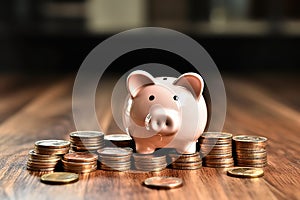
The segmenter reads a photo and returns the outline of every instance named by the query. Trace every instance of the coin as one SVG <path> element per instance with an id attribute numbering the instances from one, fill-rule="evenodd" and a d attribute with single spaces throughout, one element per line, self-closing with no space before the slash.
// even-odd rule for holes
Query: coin
<path id="1" fill-rule="evenodd" d="M 78 173 L 85 173 L 94 171 L 97 167 L 97 161 L 98 155 L 88 152 L 75 152 L 71 153 L 65 154 L 62 161 L 64 170 Z"/>
<path id="2" fill-rule="evenodd" d="M 112 134 L 110 135 L 106 135 L 104 136 L 105 146 L 110 147 L 115 147 L 113 146 L 122 147 L 129 147 L 133 149 L 135 149 L 135 145 L 134 142 L 130 136 L 126 134 Z"/>
<path id="3" fill-rule="evenodd" d="M 196 170 L 202 168 L 202 164 L 200 165 L 190 166 L 186 166 L 182 167 L 184 166 L 171 165 L 172 170 L 173 169 L 186 170 Z"/>
<path id="4" fill-rule="evenodd" d="M 40 147 L 50 149 L 65 148 L 70 146 L 70 142 L 65 140 L 40 140 L 36 142 L 35 141 L 35 146 L 38 147 Z"/>
<path id="5" fill-rule="evenodd" d="M 96 151 L 101 155 L 108 156 L 125 156 L 130 154 L 131 153 L 127 150 L 122 148 L 106 147 L 107 148 L 104 148 L 100 150 Z"/>
<path id="6" fill-rule="evenodd" d="M 170 177 L 165 176 L 161 177 L 154 177 L 148 178 L 144 181 L 144 185 L 151 188 L 166 189 L 170 189 L 179 187 L 183 185 L 183 182 L 181 178 L 174 177 Z"/>
<path id="7" fill-rule="evenodd" d="M 74 131 L 76 132 L 71 132 L 70 135 L 71 147 L 73 151 L 80 152 L 89 151 L 94 152 L 98 150 L 103 148 L 105 144 L 104 141 L 104 135 L 102 132 L 94 131 Z"/>
<path id="8" fill-rule="evenodd" d="M 239 135 L 241 136 L 234 136 L 233 139 L 234 151 L 234 155 L 235 161 L 238 166 L 259 167 L 263 167 L 267 165 L 267 154 L 266 147 L 267 143 L 267 138 L 259 136 L 243 135 Z"/>
<path id="9" fill-rule="evenodd" d="M 234 136 L 233 139 L 234 141 L 243 142 L 252 142 L 250 143 L 257 142 L 266 142 L 267 140 L 267 138 L 259 136 L 244 135 L 240 135 L 238 136 Z"/>
<path id="10" fill-rule="evenodd" d="M 231 141 L 232 135 L 231 133 L 219 132 L 205 132 L 200 136 L 205 139 L 209 139 L 213 138 L 218 140 L 225 139 L 230 139 Z"/>
<path id="11" fill-rule="evenodd" d="M 137 170 L 144 171 L 160 171 L 166 168 L 167 166 L 166 155 L 147 154 L 141 154 L 135 153 L 133 155 L 135 167 Z"/>
<path id="12" fill-rule="evenodd" d="M 259 168 L 247 167 L 234 167 L 236 168 L 229 169 L 227 172 L 228 175 L 231 176 L 243 178 L 253 178 L 260 177 L 264 175 L 264 173 L 263 169 Z"/>
<path id="13" fill-rule="evenodd" d="M 28 154 L 29 156 L 27 162 L 27 168 L 28 170 L 37 171 L 52 171 L 56 168 L 59 167 L 61 157 L 54 155 L 45 155 L 37 153 L 35 150 L 30 150 Z"/>
<path id="14" fill-rule="evenodd" d="M 69 149 L 69 147 L 63 148 L 59 148 L 55 149 L 51 148 L 39 147 L 35 146 L 35 151 L 37 154 L 48 155 L 62 155 L 68 153 Z"/>
<path id="15" fill-rule="evenodd" d="M 102 132 L 94 131 L 74 131 L 76 132 L 71 132 L 70 135 L 70 137 L 75 138 L 81 138 L 79 139 L 87 138 L 91 138 L 104 137 L 104 134 Z"/>
<path id="16" fill-rule="evenodd" d="M 126 171 L 130 169 L 131 167 L 131 161 L 132 149 L 130 148 L 110 147 L 106 147 L 97 151 L 99 155 L 100 161 L 100 166 L 99 164 L 100 169 L 112 171 Z"/>
<path id="17" fill-rule="evenodd" d="M 126 134 L 113 134 L 111 135 L 105 135 L 104 138 L 105 140 L 118 141 L 129 141 L 133 139 L 128 135 Z"/>
<path id="18" fill-rule="evenodd" d="M 209 167 L 217 167 L 215 168 L 224 167 L 230 167 L 234 165 L 234 161 L 232 155 L 232 134 L 230 133 L 218 132 L 207 132 L 202 134 L 199 141 L 200 147 L 200 153 L 203 158 L 204 163 L 203 161 L 204 166 Z"/>
<path id="19" fill-rule="evenodd" d="M 45 174 L 41 176 L 41 180 L 42 182 L 58 184 L 64 184 L 73 182 L 78 181 L 79 177 L 79 175 L 74 173 L 64 172 L 53 172 L 55 173 Z"/>

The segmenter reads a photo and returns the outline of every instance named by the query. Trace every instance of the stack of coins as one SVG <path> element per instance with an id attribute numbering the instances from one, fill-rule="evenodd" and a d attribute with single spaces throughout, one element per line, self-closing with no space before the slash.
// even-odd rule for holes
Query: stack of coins
<path id="1" fill-rule="evenodd" d="M 29 156 L 27 164 L 27 168 L 28 170 L 41 171 L 54 171 L 54 170 L 59 168 L 61 156 L 68 152 L 70 147 L 70 143 L 69 141 L 61 140 L 41 140 L 36 142 L 35 143 L 35 149 L 30 151 L 29 152 Z"/>
<path id="2" fill-rule="evenodd" d="M 255 136 L 242 135 L 238 136 L 233 136 L 234 155 L 236 163 L 237 166 L 250 167 L 265 167 L 267 164 L 267 157 L 266 146 L 267 138 L 263 137 Z"/>
<path id="3" fill-rule="evenodd" d="M 42 140 L 35 142 L 35 151 L 37 154 L 50 155 L 62 155 L 68 153 L 68 152 L 70 148 L 70 143 L 69 141 L 61 140 Z"/>
<path id="4" fill-rule="evenodd" d="M 231 167 L 234 166 L 234 161 L 232 155 L 232 134 L 228 133 L 216 132 L 206 132 L 201 135 L 200 140 L 200 148 L 201 156 L 203 157 L 204 165 L 208 167 L 223 168 Z"/>
<path id="5" fill-rule="evenodd" d="M 76 152 L 72 153 L 69 153 L 64 155 L 62 162 L 64 171 L 70 172 L 81 173 L 88 173 L 96 170 L 97 168 L 97 161 L 98 157 L 96 154 L 88 152 Z"/>
<path id="6" fill-rule="evenodd" d="M 133 155 L 135 167 L 137 170 L 146 171 L 152 171 L 152 172 L 156 171 L 160 171 L 166 168 L 167 166 L 166 155 L 145 154 L 136 154 L 138 153 L 134 154 Z"/>
<path id="7" fill-rule="evenodd" d="M 113 147 L 115 146 L 123 148 L 125 147 L 129 147 L 133 149 L 134 149 L 134 143 L 132 139 L 129 135 L 125 134 L 113 134 L 109 135 L 105 135 L 104 137 L 105 145 L 107 147 Z"/>
<path id="8" fill-rule="evenodd" d="M 177 154 L 169 154 L 169 159 L 170 157 L 172 164 L 171 162 L 170 167 L 174 169 L 191 170 L 198 169 L 202 167 L 202 160 L 199 152 L 195 152 L 197 153 L 189 154 L 181 154 L 183 155 Z"/>
<path id="9" fill-rule="evenodd" d="M 30 150 L 29 153 L 29 157 L 27 163 L 27 168 L 28 170 L 37 171 L 54 171 L 57 166 L 59 165 L 60 157 L 55 155 L 46 155 L 38 154 L 34 151 L 36 150 Z"/>
<path id="10" fill-rule="evenodd" d="M 108 147 L 107 147 L 97 151 L 99 155 L 100 163 L 99 168 L 100 166 L 100 169 L 112 171 L 125 171 L 130 170 L 131 166 L 131 161 L 132 149 L 130 148 L 109 147 Z"/>
<path id="11" fill-rule="evenodd" d="M 104 135 L 102 132 L 92 131 L 77 131 L 75 132 L 71 132 L 70 135 L 71 146 L 72 150 L 77 151 L 88 151 L 95 152 L 99 149 L 103 148 L 104 146 Z"/>

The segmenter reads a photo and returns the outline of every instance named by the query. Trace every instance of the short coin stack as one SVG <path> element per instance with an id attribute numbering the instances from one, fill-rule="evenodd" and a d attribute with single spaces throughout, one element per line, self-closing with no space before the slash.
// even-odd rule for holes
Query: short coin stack
<path id="1" fill-rule="evenodd" d="M 201 135 L 200 139 L 200 150 L 201 154 L 204 158 L 203 160 L 205 166 L 210 167 L 221 168 L 225 168 L 234 166 L 234 161 L 232 155 L 232 134 L 228 133 L 218 132 L 206 132 Z"/>
<path id="2" fill-rule="evenodd" d="M 202 160 L 200 156 L 199 152 L 195 152 L 197 153 L 189 154 L 181 154 L 183 155 L 177 154 L 169 154 L 169 159 L 170 157 L 171 161 L 170 167 L 174 169 L 191 170 L 198 169 L 202 167 Z"/>
<path id="3" fill-rule="evenodd" d="M 27 168 L 28 170 L 37 171 L 54 171 L 54 170 L 57 166 L 59 164 L 60 158 L 59 156 L 53 155 L 49 155 L 37 154 L 34 150 L 30 150 L 29 153 L 29 157 L 27 163 Z"/>
<path id="4" fill-rule="evenodd" d="M 129 135 L 125 134 L 112 134 L 110 135 L 106 135 L 104 136 L 105 146 L 108 147 L 115 147 L 113 146 L 122 147 L 128 147 L 132 148 L 134 147 L 134 143 L 132 139 Z"/>
<path id="5" fill-rule="evenodd" d="M 76 132 L 71 132 L 70 135 L 71 146 L 72 150 L 77 151 L 88 151 L 95 152 L 99 149 L 103 148 L 104 146 L 104 135 L 102 132 L 94 131 L 74 131 Z"/>
<path id="6" fill-rule="evenodd" d="M 28 170 L 39 171 L 53 171 L 57 168 L 59 167 L 61 156 L 69 151 L 70 146 L 70 142 L 69 141 L 61 140 L 42 140 L 35 142 L 35 149 L 29 151 L 29 156 L 27 164 L 27 168 Z"/>
<path id="7" fill-rule="evenodd" d="M 97 168 L 97 161 L 98 157 L 96 154 L 88 152 L 75 152 L 71 153 L 65 154 L 62 161 L 63 165 L 64 171 L 70 172 L 81 173 L 88 173 L 96 170 Z"/>
<path id="8" fill-rule="evenodd" d="M 266 148 L 267 138 L 258 136 L 241 135 L 239 136 L 233 136 L 234 155 L 236 163 L 237 166 L 250 167 L 265 167 L 267 164 L 267 155 Z"/>
<path id="9" fill-rule="evenodd" d="M 160 171 L 166 168 L 167 166 L 166 155 L 145 154 L 140 154 L 136 153 L 133 155 L 135 167 L 137 170 L 144 171 L 152 171 L 152 172 L 156 171 Z"/>
<path id="10" fill-rule="evenodd" d="M 130 170 L 131 166 L 131 161 L 132 149 L 128 148 L 111 147 L 107 147 L 97 151 L 99 156 L 100 162 L 100 169 L 112 171 L 125 171 Z"/>

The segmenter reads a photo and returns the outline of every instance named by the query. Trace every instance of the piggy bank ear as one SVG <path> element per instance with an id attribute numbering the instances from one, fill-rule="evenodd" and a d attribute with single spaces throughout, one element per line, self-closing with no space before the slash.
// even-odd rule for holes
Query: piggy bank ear
<path id="1" fill-rule="evenodd" d="M 192 91 L 191 92 L 197 100 L 199 100 L 202 94 L 204 86 L 204 82 L 201 76 L 195 73 L 186 73 L 182 75 L 172 83 L 175 85 L 184 87 L 190 91 Z"/>
<path id="2" fill-rule="evenodd" d="M 150 74 L 146 72 L 141 70 L 136 70 L 138 71 L 135 71 L 130 74 L 129 75 L 127 79 L 127 88 L 129 92 L 133 98 L 136 97 L 136 96 L 141 88 L 148 85 L 153 85 L 154 83 L 154 79 L 151 74 Z"/>

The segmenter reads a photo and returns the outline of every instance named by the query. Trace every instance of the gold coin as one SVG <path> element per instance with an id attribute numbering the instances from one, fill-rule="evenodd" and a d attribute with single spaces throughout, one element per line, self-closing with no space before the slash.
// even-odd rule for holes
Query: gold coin
<path id="1" fill-rule="evenodd" d="M 57 184 L 64 184 L 74 182 L 78 180 L 79 179 L 79 175 L 75 173 L 63 172 L 53 172 L 55 173 L 45 174 L 41 177 L 41 181 L 43 182 Z"/>
<path id="2" fill-rule="evenodd" d="M 243 178 L 253 178 L 260 177 L 264 175 L 264 173 L 263 169 L 259 168 L 249 167 L 234 167 L 236 168 L 229 169 L 227 172 L 228 175 L 231 176 Z"/>
<path id="3" fill-rule="evenodd" d="M 151 188 L 168 189 L 176 188 L 182 186 L 183 184 L 183 182 L 181 178 L 172 177 L 168 177 L 165 176 L 161 177 L 154 177 L 148 178 L 144 181 L 144 185 Z"/>

